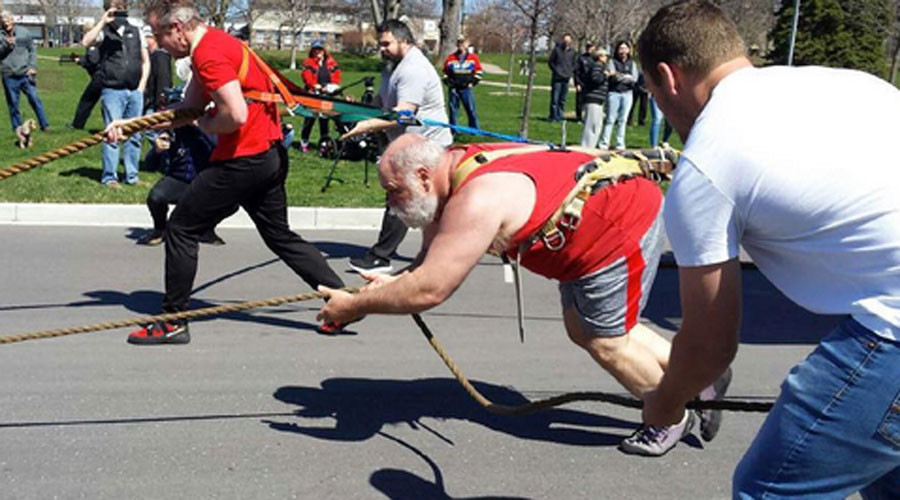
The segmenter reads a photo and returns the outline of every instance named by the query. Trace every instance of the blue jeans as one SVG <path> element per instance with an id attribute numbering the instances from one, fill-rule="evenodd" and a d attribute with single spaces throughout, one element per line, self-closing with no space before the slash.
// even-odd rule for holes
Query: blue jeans
<path id="1" fill-rule="evenodd" d="M 664 122 L 663 142 L 667 142 L 672 132 L 672 126 L 666 119 L 652 95 L 650 98 L 651 120 L 649 132 L 649 136 L 650 146 L 656 148 L 659 144 L 659 139 L 660 129 Z"/>
<path id="2" fill-rule="evenodd" d="M 141 133 L 132 134 L 123 144 L 104 142 L 102 148 L 102 169 L 101 182 L 105 184 L 118 180 L 117 173 L 121 146 L 125 171 L 125 183 L 135 185 L 138 181 L 138 165 L 141 146 Z M 105 126 L 116 119 L 140 117 L 142 113 L 144 95 L 136 90 L 115 89 L 105 88 L 101 92 L 102 112 Z"/>
<path id="3" fill-rule="evenodd" d="M 607 112 L 602 136 L 600 142 L 600 148 L 605 149 L 609 148 L 613 125 L 617 126 L 617 132 L 615 148 L 620 149 L 625 149 L 625 123 L 631 108 L 633 100 L 633 93 L 629 91 L 624 93 L 610 92 L 607 99 Z"/>
<path id="4" fill-rule="evenodd" d="M 480 128 L 475 107 L 474 93 L 472 88 L 468 87 L 463 89 L 449 88 L 449 112 L 450 110 L 449 123 L 456 126 L 458 117 L 460 102 L 463 106 L 467 115 L 469 127 L 476 128 Z"/>
<path id="5" fill-rule="evenodd" d="M 565 108 L 569 82 L 568 79 L 562 80 L 553 79 L 551 82 L 551 95 L 549 121 L 562 121 Z"/>
<path id="6" fill-rule="evenodd" d="M 19 104 L 20 92 L 24 92 L 27 98 L 29 103 L 37 116 L 40 128 L 44 129 L 49 126 L 42 103 L 38 95 L 36 87 L 30 78 L 24 75 L 22 76 L 3 76 L 2 80 L 4 88 L 6 101 L 9 110 L 11 125 L 14 132 L 23 122 L 19 109 Z"/>
<path id="7" fill-rule="evenodd" d="M 782 386 L 782 392 L 751 446 L 736 469 L 733 480 L 734 499 L 789 498 L 842 499 L 858 491 L 867 499 L 900 498 L 900 342 L 887 340 L 877 336 L 849 317 L 838 325 L 803 362 L 793 368 Z"/>

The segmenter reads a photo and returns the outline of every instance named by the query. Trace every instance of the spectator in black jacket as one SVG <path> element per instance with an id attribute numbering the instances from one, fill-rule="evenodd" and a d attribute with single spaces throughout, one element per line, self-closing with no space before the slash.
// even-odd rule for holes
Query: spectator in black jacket
<path id="1" fill-rule="evenodd" d="M 153 222 L 153 231 L 138 242 L 143 245 L 154 246 L 161 244 L 164 240 L 169 205 L 177 203 L 187 190 L 190 183 L 200 171 L 206 168 L 214 144 L 197 126 L 183 126 L 170 131 L 164 131 L 158 134 L 151 150 L 145 159 L 145 170 L 160 170 L 165 174 L 153 187 L 148 194 L 147 203 Z M 213 227 L 200 238 L 200 242 L 221 245 L 225 242 L 216 234 Z"/>
<path id="2" fill-rule="evenodd" d="M 595 60 L 595 55 L 593 51 L 593 44 L 587 41 L 584 46 L 584 52 L 576 58 L 575 69 L 573 75 L 575 84 L 576 94 L 576 105 L 575 112 L 576 120 L 580 122 L 582 120 L 584 105 L 584 88 L 586 80 L 589 78 L 591 70 Z"/>
<path id="3" fill-rule="evenodd" d="M 100 61 L 100 54 L 97 46 L 90 46 L 85 49 L 84 56 L 78 59 L 77 63 L 87 71 L 91 78 L 84 90 L 77 105 L 73 119 L 69 127 L 76 129 L 84 129 L 86 122 L 89 118 L 96 103 L 100 100 L 103 87 L 102 75 L 98 72 Z"/>
<path id="4" fill-rule="evenodd" d="M 572 35 L 564 34 L 560 43 L 555 46 L 550 55 L 548 64 L 551 71 L 551 91 L 550 110 L 548 119 L 553 122 L 562 122 L 569 82 L 574 72 L 576 55 L 572 43 Z"/>
<path id="5" fill-rule="evenodd" d="M 581 141 L 581 146 L 585 147 L 596 148 L 603 129 L 604 119 L 604 109 L 607 98 L 608 88 L 608 78 L 610 74 L 607 67 L 608 61 L 608 52 L 601 47 L 592 52 L 593 60 L 588 72 L 583 81 L 583 98 L 585 105 L 585 119 Z"/>
<path id="6" fill-rule="evenodd" d="M 168 52 L 160 47 L 148 26 L 144 28 L 144 37 L 150 59 L 150 72 L 144 92 L 143 114 L 147 115 L 161 109 L 165 98 L 164 91 L 172 87 L 172 59 Z M 152 146 L 158 134 L 155 130 L 144 131 L 144 135 Z"/>
<path id="7" fill-rule="evenodd" d="M 171 88 L 173 83 L 172 74 L 172 61 L 171 57 L 167 51 L 158 45 L 155 38 L 150 30 L 146 28 L 144 35 L 150 59 L 150 73 L 144 93 L 144 110 L 145 114 L 161 109 L 161 99 L 164 95 L 165 89 Z"/>

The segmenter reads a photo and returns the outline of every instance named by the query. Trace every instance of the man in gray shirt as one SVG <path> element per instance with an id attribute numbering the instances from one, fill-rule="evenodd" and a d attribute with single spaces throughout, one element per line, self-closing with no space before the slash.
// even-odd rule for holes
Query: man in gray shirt
<path id="1" fill-rule="evenodd" d="M 383 73 L 378 95 L 374 103 L 386 111 L 411 111 L 416 119 L 428 119 L 444 123 L 448 122 L 441 79 L 432 64 L 415 44 L 413 34 L 405 23 L 394 19 L 385 21 L 377 30 L 381 54 L 387 65 Z M 362 257 L 351 259 L 350 266 L 358 272 L 388 272 L 392 270 L 390 258 L 404 238 L 408 228 L 386 208 L 377 243 Z M 352 133 L 383 129 L 391 141 L 407 132 L 421 134 L 446 147 L 452 143 L 452 135 L 448 128 L 436 126 L 406 126 L 385 120 L 373 119 L 359 122 Z"/>
<path id="2" fill-rule="evenodd" d="M 0 35 L 0 68 L 6 101 L 9 111 L 12 129 L 15 131 L 23 122 L 19 109 L 20 92 L 24 92 L 32 108 L 37 116 L 41 130 L 46 130 L 49 125 L 35 83 L 37 68 L 36 52 L 31 35 L 27 28 L 15 25 L 13 17 L 9 12 L 3 12 L 1 17 L 2 31 Z"/>

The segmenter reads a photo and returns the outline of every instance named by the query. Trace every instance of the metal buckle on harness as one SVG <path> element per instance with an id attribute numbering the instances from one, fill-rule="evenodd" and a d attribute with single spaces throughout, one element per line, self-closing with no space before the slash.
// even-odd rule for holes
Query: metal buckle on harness
<path id="1" fill-rule="evenodd" d="M 565 245 L 566 241 L 566 237 L 562 231 L 557 230 L 549 234 L 542 234 L 540 237 L 546 248 L 551 251 L 558 251 Z"/>
<path id="2" fill-rule="evenodd" d="M 582 218 L 580 215 L 572 214 L 563 214 L 558 223 L 559 226 L 565 229 L 572 231 L 576 230 L 580 225 Z"/>

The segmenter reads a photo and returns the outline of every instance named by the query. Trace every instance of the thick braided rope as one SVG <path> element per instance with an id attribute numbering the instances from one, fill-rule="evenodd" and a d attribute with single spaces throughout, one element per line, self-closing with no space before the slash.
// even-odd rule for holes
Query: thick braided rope
<path id="1" fill-rule="evenodd" d="M 50 162 L 79 152 L 104 141 L 105 135 L 102 131 L 69 144 L 7 167 L 0 170 L 0 180 L 8 178 L 17 174 L 37 167 Z M 203 115 L 203 110 L 197 109 L 179 109 L 159 112 L 132 120 L 121 127 L 124 134 L 129 135 L 151 127 L 155 125 L 169 121 L 188 121 L 193 120 Z"/>
<path id="2" fill-rule="evenodd" d="M 141 317 L 82 326 L 8 335 L 0 337 L 0 344 L 7 344 L 25 341 L 57 337 L 90 332 L 114 329 L 130 326 L 143 325 L 158 322 L 193 319 L 202 317 L 219 315 L 263 307 L 271 307 L 293 302 L 297 302 L 326 297 L 322 292 L 311 292 L 309 293 L 238 303 L 180 312 Z M 358 292 L 358 288 L 350 287 L 342 290 L 352 293 Z"/>
<path id="3" fill-rule="evenodd" d="M 641 400 L 616 394 L 597 392 L 576 392 L 566 393 L 516 406 L 504 405 L 494 403 L 481 394 L 462 373 L 460 369 L 439 343 L 419 314 L 413 314 L 413 319 L 435 351 L 470 396 L 491 413 L 503 415 L 519 415 L 532 413 L 541 410 L 577 401 L 595 401 L 609 403 L 631 408 L 642 408 L 643 404 Z M 718 401 L 692 401 L 687 404 L 687 409 L 706 410 L 704 409 L 750 412 L 768 412 L 774 404 L 770 402 L 738 401 L 733 400 L 722 400 Z"/>

